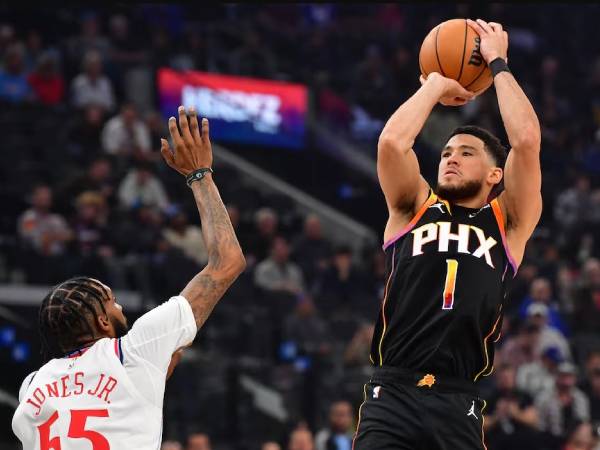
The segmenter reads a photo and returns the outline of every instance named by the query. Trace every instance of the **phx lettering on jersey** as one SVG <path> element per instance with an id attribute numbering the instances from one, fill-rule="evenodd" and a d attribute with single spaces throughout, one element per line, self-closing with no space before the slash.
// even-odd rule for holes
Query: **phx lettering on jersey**
<path id="1" fill-rule="evenodd" d="M 47 398 L 55 397 L 60 398 L 64 398 L 72 396 L 85 395 L 94 396 L 104 401 L 105 403 L 110 404 L 109 396 L 114 390 L 118 383 L 116 379 L 111 376 L 106 376 L 103 372 L 97 380 L 86 380 L 84 372 L 76 372 L 75 374 L 62 376 L 60 381 L 55 381 L 44 386 L 36 388 L 32 394 L 26 401 L 36 409 L 35 414 L 36 416 L 40 414 L 42 406 Z"/>
<path id="2" fill-rule="evenodd" d="M 457 249 L 458 253 L 470 254 L 475 257 L 479 258 L 484 257 L 486 262 L 490 267 L 494 268 L 490 251 L 495 246 L 497 241 L 491 237 L 486 237 L 483 230 L 475 226 L 463 224 L 458 224 L 458 233 L 451 233 L 451 222 L 438 222 L 434 223 L 428 223 L 412 231 L 413 237 L 413 243 L 412 256 L 423 255 L 423 246 L 437 240 L 439 252 L 449 252 L 449 243 L 452 239 L 458 243 Z M 474 233 L 479 242 L 479 247 L 473 252 L 469 252 L 469 241 L 472 233 Z"/>

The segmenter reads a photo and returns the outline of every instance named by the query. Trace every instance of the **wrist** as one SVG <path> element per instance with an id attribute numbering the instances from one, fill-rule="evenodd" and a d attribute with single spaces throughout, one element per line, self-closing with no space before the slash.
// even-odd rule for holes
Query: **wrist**
<path id="1" fill-rule="evenodd" d="M 488 65 L 495 60 L 499 58 L 503 59 L 506 63 L 506 57 L 501 55 L 500 53 L 492 53 L 486 56 L 488 56 L 489 57 L 485 58 L 486 62 Z"/>
<path id="2" fill-rule="evenodd" d="M 189 186 L 190 188 L 194 193 L 199 192 L 203 185 L 206 185 L 207 183 L 211 183 L 213 182 L 212 173 L 208 172 L 204 176 L 201 180 L 196 180 L 192 182 Z"/>
<path id="3" fill-rule="evenodd" d="M 213 170 L 209 167 L 203 167 L 205 168 L 200 168 L 193 171 L 186 175 L 186 184 L 191 188 L 194 183 L 201 181 L 208 176 L 212 174 Z"/>
<path id="4" fill-rule="evenodd" d="M 501 57 L 496 57 L 498 58 L 493 59 L 488 65 L 492 73 L 492 77 L 494 78 L 499 74 L 502 72 L 509 72 L 510 74 L 510 69 L 509 69 L 505 59 Z"/>
<path id="5" fill-rule="evenodd" d="M 446 80 L 441 76 L 429 77 L 426 81 L 425 85 L 430 91 L 434 93 L 436 101 L 443 97 L 446 92 Z"/>

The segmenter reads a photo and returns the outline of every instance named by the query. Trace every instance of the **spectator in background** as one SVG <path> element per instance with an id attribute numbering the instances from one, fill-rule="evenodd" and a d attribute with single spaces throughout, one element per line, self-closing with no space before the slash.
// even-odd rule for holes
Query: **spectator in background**
<path id="1" fill-rule="evenodd" d="M 299 267 L 294 263 L 289 260 L 290 251 L 288 241 L 281 236 L 273 238 L 270 257 L 259 263 L 256 267 L 254 277 L 256 285 L 260 288 L 268 292 L 285 294 L 290 295 L 296 295 L 304 291 L 304 282 L 303 275 Z"/>
<path id="2" fill-rule="evenodd" d="M 200 266 L 204 266 L 208 259 L 207 251 L 203 240 L 202 231 L 199 226 L 189 224 L 186 213 L 177 207 L 173 206 L 167 209 L 167 213 L 169 216 L 169 222 L 167 227 L 163 232 L 163 236 L 170 245 L 180 250 L 185 256 L 194 261 Z"/>
<path id="3" fill-rule="evenodd" d="M 110 48 L 109 40 L 101 33 L 101 28 L 97 13 L 93 12 L 85 12 L 81 18 L 81 33 L 70 39 L 67 44 L 67 49 L 69 58 L 74 64 L 78 64 L 89 54 L 93 52 L 100 56 L 101 60 L 107 60 Z"/>
<path id="4" fill-rule="evenodd" d="M 60 194 L 61 207 L 66 211 L 71 207 L 70 203 L 82 193 L 85 191 L 92 191 L 100 194 L 103 198 L 105 203 L 110 206 L 113 202 L 114 192 L 114 183 L 112 175 L 112 167 L 110 161 L 103 156 L 92 161 L 85 172 L 75 172 L 61 187 L 57 195 Z"/>
<path id="5" fill-rule="evenodd" d="M 2 23 L 0 26 L 0 58 L 2 61 L 5 59 L 7 50 L 15 41 L 15 32 L 14 27 L 10 24 L 6 23 Z"/>
<path id="6" fill-rule="evenodd" d="M 245 252 L 253 256 L 257 261 L 261 261 L 267 257 L 272 245 L 273 240 L 277 234 L 278 230 L 279 220 L 277 213 L 272 208 L 262 207 L 254 215 L 255 231 L 248 236 L 247 245 L 244 246 Z"/>
<path id="7" fill-rule="evenodd" d="M 547 349 L 553 347 L 558 349 L 565 360 L 571 360 L 571 352 L 568 341 L 559 331 L 548 325 L 548 308 L 545 304 L 537 303 L 532 303 L 527 310 L 527 322 L 535 327 L 539 330 L 539 338 L 537 342 L 536 354 L 539 356 Z"/>
<path id="8" fill-rule="evenodd" d="M 187 443 L 186 450 L 211 450 L 212 448 L 209 436 L 204 433 L 194 433 L 188 437 Z"/>
<path id="9" fill-rule="evenodd" d="M 541 277 L 537 277 L 531 284 L 529 296 L 525 297 L 521 303 L 519 311 L 521 319 L 526 319 L 528 307 L 533 304 L 544 304 L 548 309 L 548 325 L 560 331 L 563 335 L 568 336 L 566 324 L 561 315 L 557 302 L 554 300 L 551 283 L 548 279 Z"/>
<path id="10" fill-rule="evenodd" d="M 126 103 L 122 105 L 120 113 L 108 121 L 103 128 L 101 138 L 104 151 L 108 154 L 127 160 L 133 157 L 140 159 L 144 159 L 151 150 L 150 133 L 146 124 L 138 118 L 137 110 L 133 104 Z"/>
<path id="11" fill-rule="evenodd" d="M 158 111 L 152 110 L 147 112 L 144 116 L 144 120 L 150 136 L 150 144 L 152 147 L 152 143 L 157 143 L 161 141 L 159 140 L 168 134 L 168 127 L 166 126 L 166 122 Z M 154 155 L 156 155 L 156 159 L 160 158 L 159 152 L 153 152 Z"/>
<path id="12" fill-rule="evenodd" d="M 374 325 L 371 323 L 364 323 L 356 331 L 350 342 L 346 348 L 344 354 L 344 364 L 349 367 L 360 366 L 369 366 L 370 364 L 369 358 L 370 354 L 372 341 L 374 333 Z"/>
<path id="13" fill-rule="evenodd" d="M 281 450 L 281 446 L 276 442 L 272 441 L 268 441 L 261 444 L 261 450 Z"/>
<path id="14" fill-rule="evenodd" d="M 31 201 L 32 207 L 24 212 L 18 220 L 18 232 L 23 248 L 24 265 L 28 281 L 32 283 L 53 283 L 61 274 L 61 265 L 68 241 L 72 240 L 72 233 L 65 220 L 62 216 L 52 213 L 52 190 L 47 185 L 39 185 L 34 188 L 31 195 Z"/>
<path id="15" fill-rule="evenodd" d="M 354 431 L 353 428 L 353 411 L 351 403 L 347 401 L 342 400 L 332 403 L 329 409 L 328 426 L 317 433 L 315 437 L 315 450 L 348 450 L 352 448 L 352 443 Z"/>
<path id="16" fill-rule="evenodd" d="M 563 450 L 598 450 L 599 447 L 593 445 L 598 442 L 594 435 L 594 430 L 592 425 L 586 421 L 582 423 L 579 423 L 573 427 L 572 431 L 567 433 L 567 438 Z"/>
<path id="17" fill-rule="evenodd" d="M 300 428 L 300 427 L 292 431 L 289 439 L 288 450 L 315 450 L 313 438 L 311 431 L 304 427 Z"/>
<path id="18" fill-rule="evenodd" d="M 293 259 L 297 262 L 306 278 L 307 284 L 311 284 L 329 265 L 331 254 L 331 246 L 328 240 L 325 239 L 322 233 L 321 221 L 317 215 L 313 214 L 309 214 L 305 219 L 304 224 L 304 233 L 295 240 L 293 244 Z"/>
<path id="19" fill-rule="evenodd" d="M 559 235 L 558 235 L 561 248 L 566 251 L 566 255 L 572 258 L 579 247 L 580 233 L 584 231 L 588 216 L 588 212 L 590 204 L 590 181 L 588 177 L 584 175 L 579 175 L 576 180 L 573 186 L 561 192 L 556 199 L 554 206 L 554 219 L 558 226 Z"/>
<path id="20" fill-rule="evenodd" d="M 102 107 L 96 105 L 90 104 L 82 113 L 72 118 L 65 127 L 62 138 L 67 155 L 80 164 L 85 164 L 91 159 L 98 156 L 102 153 L 101 136 L 104 120 L 104 111 Z"/>
<path id="21" fill-rule="evenodd" d="M 339 245 L 334 251 L 331 267 L 323 273 L 316 286 L 316 296 L 319 300 L 319 306 L 324 313 L 329 314 L 337 312 L 353 310 L 363 314 L 368 305 L 369 297 L 366 292 L 364 284 L 364 280 L 358 268 L 353 265 L 352 260 L 352 251 L 350 247 L 346 245 Z"/>
<path id="22" fill-rule="evenodd" d="M 393 88 L 389 70 L 386 65 L 382 54 L 382 50 L 376 45 L 371 45 L 367 47 L 363 60 L 358 64 L 355 75 L 354 86 L 352 91 L 354 95 L 356 103 L 363 107 L 370 116 L 382 119 L 390 114 L 396 106 L 396 101 L 390 94 Z"/>
<path id="23" fill-rule="evenodd" d="M 121 183 L 118 190 L 118 197 L 120 206 L 125 209 L 128 210 L 141 206 L 150 207 L 164 212 L 168 205 L 168 198 L 164 187 L 161 180 L 153 174 L 153 168 L 151 164 L 146 162 L 138 162 L 134 168 L 129 171 Z"/>
<path id="24" fill-rule="evenodd" d="M 40 56 L 37 62 L 35 70 L 28 76 L 28 81 L 38 101 L 44 105 L 51 106 L 61 103 L 64 97 L 65 87 L 64 80 L 58 69 L 58 62 L 56 53 L 46 52 Z"/>
<path id="25" fill-rule="evenodd" d="M 90 50 L 85 55 L 83 62 L 83 71 L 73 79 L 71 86 L 71 93 L 73 106 L 79 109 L 83 109 L 91 105 L 99 106 L 106 112 L 112 111 L 115 106 L 115 101 L 112 83 L 103 73 L 102 61 L 100 53 L 94 50 Z"/>
<path id="26" fill-rule="evenodd" d="M 329 353 L 331 350 L 330 342 L 331 336 L 328 324 L 318 313 L 313 301 L 308 295 L 299 297 L 294 313 L 285 319 L 284 330 L 284 336 L 286 340 L 291 341 L 295 343 L 300 352 L 310 355 L 323 355 Z"/>
<path id="27" fill-rule="evenodd" d="M 494 377 L 495 383 L 495 389 L 488 397 L 487 406 L 484 411 L 484 429 L 486 440 L 491 448 L 505 449 L 516 448 L 536 448 L 537 438 L 536 429 L 538 425 L 539 413 L 534 406 L 532 397 L 516 387 L 515 376 L 515 367 L 504 363 L 498 368 Z M 474 411 L 478 410 L 477 404 Z"/>
<path id="28" fill-rule="evenodd" d="M 540 329 L 532 323 L 525 322 L 519 324 L 516 335 L 509 337 L 501 347 L 497 355 L 498 361 L 503 364 L 507 364 L 513 367 L 517 367 L 521 365 L 537 361 L 539 360 L 538 345 L 540 334 Z"/>
<path id="29" fill-rule="evenodd" d="M 582 390 L 587 396 L 590 402 L 590 415 L 592 424 L 598 429 L 600 429 L 600 350 L 590 351 L 586 358 L 585 365 L 585 380 L 582 386 Z"/>
<path id="30" fill-rule="evenodd" d="M 507 310 L 509 313 L 518 315 L 519 313 L 518 309 L 521 302 L 529 293 L 531 285 L 534 279 L 539 276 L 539 267 L 530 260 L 524 260 L 520 266 L 516 276 L 512 282 L 510 291 L 508 294 Z"/>
<path id="31" fill-rule="evenodd" d="M 147 53 L 144 48 L 142 39 L 137 35 L 130 33 L 130 22 L 127 16 L 120 14 L 115 14 L 109 20 L 109 37 L 111 46 L 110 53 L 110 60 L 115 66 L 118 73 L 116 75 L 120 77 L 129 69 L 145 62 L 147 58 Z"/>
<path id="32" fill-rule="evenodd" d="M 554 385 L 554 379 L 558 365 L 565 360 L 557 347 L 548 347 L 542 354 L 540 360 L 536 360 L 522 365 L 517 368 L 516 382 L 518 389 L 523 391 L 534 397 L 542 391 Z"/>
<path id="33" fill-rule="evenodd" d="M 30 86 L 27 80 L 27 76 L 24 69 L 24 47 L 22 43 L 14 43 L 7 48 L 4 60 L 4 66 L 0 73 L 0 99 L 12 103 L 20 103 L 33 100 L 34 96 Z"/>
<path id="34" fill-rule="evenodd" d="M 573 327 L 575 334 L 584 335 L 595 335 L 598 331 L 598 325 L 600 322 L 600 260 L 596 258 L 591 258 L 583 264 L 582 274 L 580 280 L 575 288 L 573 314 L 572 319 Z M 598 341 L 597 335 L 594 340 Z"/>
<path id="35" fill-rule="evenodd" d="M 232 73 L 245 76 L 265 78 L 275 78 L 276 72 L 276 59 L 267 46 L 263 44 L 260 33 L 253 29 L 248 29 L 243 34 L 243 41 L 241 46 L 232 51 L 230 61 L 230 68 Z"/>
<path id="36" fill-rule="evenodd" d="M 551 388 L 540 393 L 535 400 L 535 404 L 539 413 L 540 420 L 539 422 L 541 431 L 545 432 L 555 439 L 562 439 L 566 437 L 567 431 L 582 421 L 588 421 L 590 417 L 589 401 L 584 393 L 576 387 L 577 369 L 572 363 L 567 362 L 563 362 L 558 367 L 555 385 Z"/>
<path id="37" fill-rule="evenodd" d="M 164 441 L 161 446 L 159 450 L 184 450 L 182 445 L 178 442 L 176 441 L 172 441 L 168 440 L 170 441 Z"/>
<path id="38" fill-rule="evenodd" d="M 114 253 L 107 224 L 108 214 L 105 199 L 100 193 L 92 191 L 86 191 L 78 195 L 76 202 L 77 213 L 71 225 L 74 233 L 74 238 L 72 242 L 74 253 L 69 259 L 75 259 L 77 268 L 74 272 L 80 272 L 99 279 L 108 280 L 112 283 L 113 277 L 109 275 L 109 270 Z"/>
<path id="39" fill-rule="evenodd" d="M 157 247 L 165 242 L 162 237 L 163 221 L 163 215 L 154 208 L 140 205 L 125 216 L 123 220 L 117 221 L 114 233 L 115 250 L 120 257 L 118 260 L 120 264 L 119 272 L 124 273 L 127 281 L 128 287 L 142 290 L 144 297 L 150 299 L 157 297 L 157 292 L 152 289 L 154 280 L 150 275 L 150 265 L 157 252 Z M 170 268 L 165 275 L 165 266 L 161 266 L 158 274 L 168 276 L 180 276 L 182 272 L 174 273 Z M 186 268 L 190 268 L 189 260 L 186 259 Z M 173 286 L 160 286 L 165 289 Z M 160 294 L 165 294 L 161 289 Z"/>

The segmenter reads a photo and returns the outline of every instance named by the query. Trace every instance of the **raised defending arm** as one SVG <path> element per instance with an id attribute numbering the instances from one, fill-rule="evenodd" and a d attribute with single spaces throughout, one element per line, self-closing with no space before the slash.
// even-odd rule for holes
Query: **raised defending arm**
<path id="1" fill-rule="evenodd" d="M 201 327 L 227 289 L 245 268 L 245 260 L 228 215 L 212 177 L 212 173 L 207 172 L 202 179 L 191 183 L 191 187 L 201 219 L 203 236 L 208 252 L 208 262 L 205 268 L 192 279 L 180 294 L 189 301 L 195 317 L 197 326 Z M 212 150 L 209 138 L 209 126 L 207 118 L 202 120 L 202 132 L 200 133 L 196 112 L 191 108 L 189 124 L 184 107 L 179 107 L 179 132 L 175 118 L 169 118 L 169 129 L 175 148 L 172 152 L 166 140 L 162 140 L 161 153 L 170 166 L 187 177 L 199 169 L 211 168 L 212 162 Z"/>

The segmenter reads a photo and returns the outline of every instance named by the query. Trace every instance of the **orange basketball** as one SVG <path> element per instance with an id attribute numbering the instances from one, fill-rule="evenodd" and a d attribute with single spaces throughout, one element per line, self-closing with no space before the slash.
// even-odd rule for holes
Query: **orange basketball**
<path id="1" fill-rule="evenodd" d="M 419 56 L 419 62 L 421 73 L 425 76 L 432 72 L 437 72 L 446 77 L 457 80 L 465 89 L 473 92 L 480 93 L 487 89 L 494 81 L 490 70 L 480 52 L 480 38 L 477 32 L 467 25 L 466 19 L 453 19 L 444 22 L 432 29 L 422 43 Z"/>

